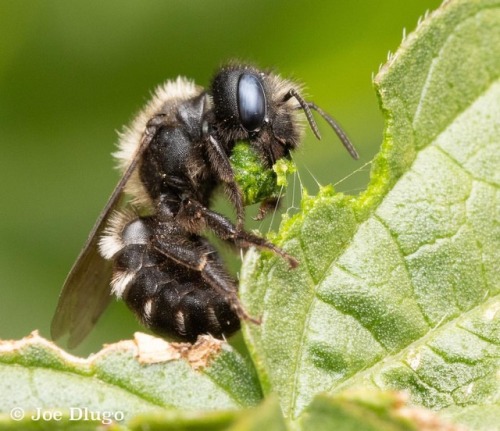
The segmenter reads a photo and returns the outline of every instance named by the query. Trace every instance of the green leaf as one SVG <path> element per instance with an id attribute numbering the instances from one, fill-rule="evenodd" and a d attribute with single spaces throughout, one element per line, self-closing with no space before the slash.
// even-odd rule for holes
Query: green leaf
<path id="1" fill-rule="evenodd" d="M 181 431 L 212 431 L 227 430 L 235 421 L 238 416 L 236 411 L 193 412 L 185 412 L 177 410 L 150 414 L 143 414 L 135 416 L 127 425 L 130 431 L 143 431 L 147 425 L 147 431 L 166 431 L 170 430 Z"/>
<path id="2" fill-rule="evenodd" d="M 256 408 L 244 412 L 240 417 L 227 431 L 260 431 L 264 430 L 269 431 L 286 431 L 289 429 L 283 417 L 277 398 L 273 396 L 268 398 Z"/>
<path id="3" fill-rule="evenodd" d="M 256 405 L 261 398 L 259 385 L 252 370 L 241 356 L 226 343 L 209 338 L 192 346 L 183 344 L 169 344 L 162 340 L 142 334 L 136 334 L 136 340 L 125 341 L 108 346 L 88 359 L 76 358 L 66 353 L 53 344 L 34 333 L 24 340 L 0 343 L 0 413 L 4 414 L 0 425 L 7 422 L 7 427 L 16 425 L 8 417 L 13 408 L 22 409 L 27 420 L 22 423 L 21 429 L 29 424 L 35 429 L 41 421 L 28 420 L 39 409 L 63 412 L 65 420 L 75 423 L 83 422 L 87 426 L 91 426 L 86 418 L 78 420 L 79 408 L 90 412 L 108 412 L 113 419 L 126 422 L 137 414 L 164 413 L 173 409 L 188 411 L 235 410 Z M 77 420 L 71 421 L 72 407 Z M 222 417 L 218 416 L 217 421 L 228 421 Z"/>
<path id="4" fill-rule="evenodd" d="M 190 431 L 208 431 L 212 430 L 241 431 L 259 431 L 263 430 L 270 431 L 285 431 L 289 428 L 287 428 L 276 397 L 269 397 L 256 408 L 246 409 L 240 412 L 232 411 L 223 411 L 206 413 L 198 413 L 194 412 L 188 413 L 176 411 L 164 413 L 139 415 L 129 422 L 128 426 L 131 431 L 143 431 L 146 423 L 148 431 L 163 431 L 172 430 L 179 431 L 183 430 Z"/>
<path id="5" fill-rule="evenodd" d="M 408 407 L 405 397 L 394 393 L 382 393 L 374 391 L 348 392 L 334 396 L 323 394 L 316 396 L 313 401 L 306 409 L 301 417 L 300 424 L 304 430 L 366 431 L 451 431 L 459 429 L 424 409 Z"/>
<path id="6" fill-rule="evenodd" d="M 296 420 L 319 391 L 337 392 L 351 387 L 371 387 L 409 391 L 412 403 L 442 411 L 446 416 L 487 429 L 487 419 L 481 424 L 481 415 L 500 421 L 500 332 L 499 323 L 500 297 L 500 0 L 446 1 L 441 8 L 422 21 L 377 75 L 375 84 L 386 121 L 383 146 L 373 164 L 370 185 L 358 198 L 335 193 L 332 187 L 323 187 L 316 197 L 304 197 L 301 213 L 283 223 L 278 242 L 302 264 L 295 270 L 289 270 L 285 262 L 268 253 L 249 252 L 241 276 L 241 295 L 250 313 L 263 319 L 262 326 L 246 325 L 244 332 L 266 393 L 278 392 L 285 416 Z"/>

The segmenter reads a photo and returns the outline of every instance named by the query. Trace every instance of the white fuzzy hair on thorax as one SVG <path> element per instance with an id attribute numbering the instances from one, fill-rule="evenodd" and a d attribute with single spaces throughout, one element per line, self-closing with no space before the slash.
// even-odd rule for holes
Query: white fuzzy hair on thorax
<path id="1" fill-rule="evenodd" d="M 149 120 L 162 111 L 167 102 L 177 101 L 181 102 L 200 94 L 202 88 L 196 85 L 194 82 L 183 77 L 177 77 L 177 79 L 166 81 L 163 85 L 158 86 L 149 102 L 141 112 L 135 117 L 130 126 L 126 127 L 123 132 L 119 134 L 118 150 L 113 155 L 122 174 L 134 159 L 138 150 Z M 132 204 L 146 208 L 151 207 L 152 202 L 140 179 L 137 167 L 132 174 L 125 187 L 125 192 L 132 197 Z"/>

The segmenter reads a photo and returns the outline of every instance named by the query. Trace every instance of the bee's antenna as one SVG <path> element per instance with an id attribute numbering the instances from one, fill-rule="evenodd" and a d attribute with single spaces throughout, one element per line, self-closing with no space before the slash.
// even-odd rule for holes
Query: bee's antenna
<path id="1" fill-rule="evenodd" d="M 301 108 L 305 114 L 308 122 L 317 139 L 322 139 L 315 121 L 312 115 L 311 109 L 315 110 L 329 124 L 341 141 L 344 146 L 352 157 L 356 160 L 359 159 L 359 155 L 350 140 L 335 119 L 328 114 L 312 102 L 307 102 L 292 88 L 285 97 L 285 101 L 293 97 L 297 100 Z"/>
<path id="2" fill-rule="evenodd" d="M 313 132 L 318 140 L 321 140 L 321 136 L 319 130 L 313 117 L 312 113 L 310 109 L 310 104 L 303 99 L 296 91 L 293 87 L 285 96 L 284 101 L 286 101 L 293 97 L 298 101 L 300 107 L 304 112 L 306 116 L 308 122 Z"/>
<path id="3" fill-rule="evenodd" d="M 316 111 L 327 122 L 337 135 L 346 149 L 349 153 L 353 159 L 358 160 L 359 156 L 356 150 L 350 140 L 335 119 L 325 112 L 315 104 L 312 102 L 307 102 L 308 107 Z"/>

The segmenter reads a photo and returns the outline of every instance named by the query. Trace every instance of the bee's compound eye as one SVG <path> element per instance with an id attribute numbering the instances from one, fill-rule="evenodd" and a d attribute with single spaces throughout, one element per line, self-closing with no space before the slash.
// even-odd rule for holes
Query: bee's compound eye
<path id="1" fill-rule="evenodd" d="M 263 87 L 260 81 L 255 75 L 243 73 L 239 79 L 238 86 L 238 108 L 241 124 L 247 131 L 258 131 L 261 127 L 264 121 L 266 114 L 266 101 Z"/>

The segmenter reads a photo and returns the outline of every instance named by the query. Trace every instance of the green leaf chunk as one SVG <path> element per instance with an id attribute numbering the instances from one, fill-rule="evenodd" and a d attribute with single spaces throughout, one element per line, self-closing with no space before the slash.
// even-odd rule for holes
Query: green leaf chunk
<path id="1" fill-rule="evenodd" d="M 283 191 L 287 184 L 287 175 L 293 173 L 296 169 L 295 165 L 291 160 L 281 159 L 274 164 L 271 169 L 264 167 L 261 160 L 255 150 L 247 142 L 238 142 L 234 148 L 230 157 L 230 161 L 234 171 L 235 179 L 242 192 L 243 196 L 244 205 L 250 205 L 261 202 L 265 200 L 276 199 L 283 196 Z"/>

